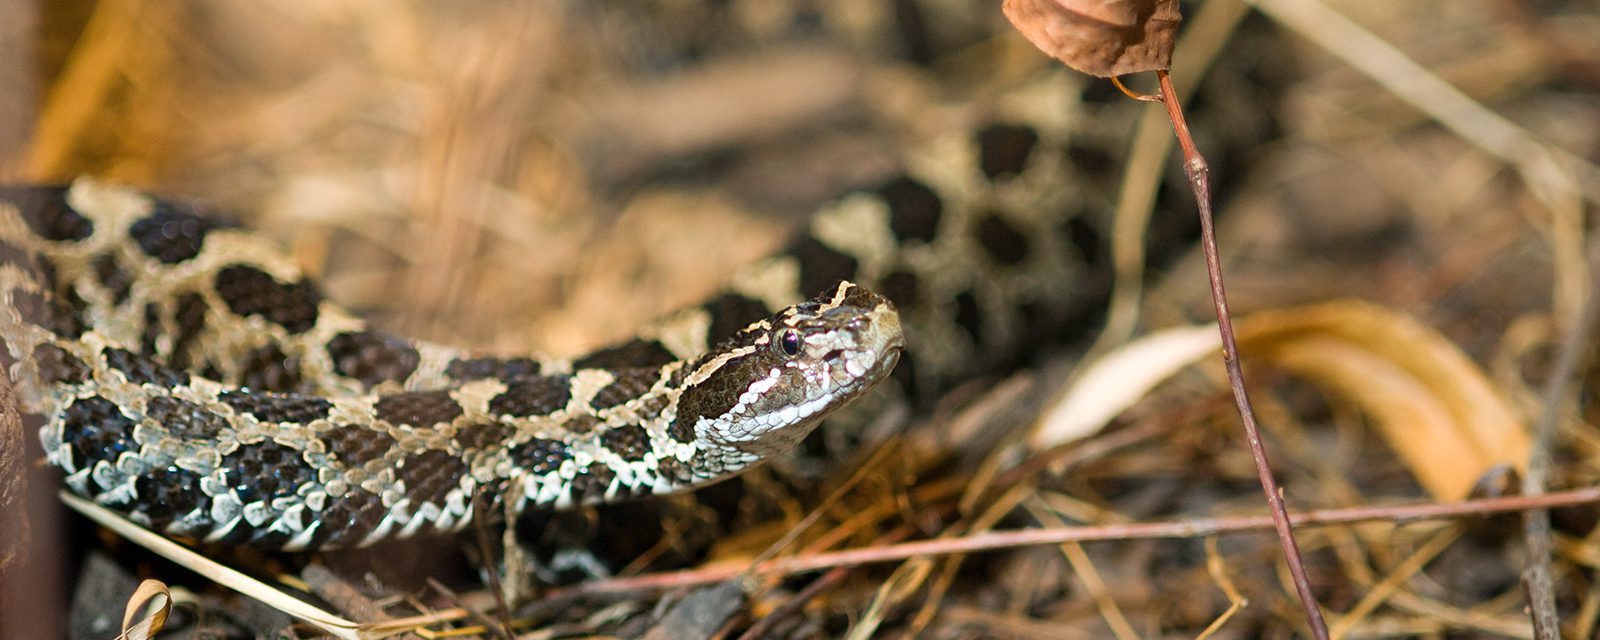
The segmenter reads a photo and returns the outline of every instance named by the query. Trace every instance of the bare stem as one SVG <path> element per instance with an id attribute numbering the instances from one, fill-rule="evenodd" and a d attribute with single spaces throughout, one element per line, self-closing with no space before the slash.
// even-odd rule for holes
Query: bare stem
<path id="1" fill-rule="evenodd" d="M 958 538 L 942 538 L 777 558 L 751 567 L 749 562 L 731 562 L 678 571 L 591 581 L 550 592 L 546 600 L 558 600 L 593 594 L 616 594 L 669 589 L 714 583 L 747 574 L 781 576 L 836 568 L 906 560 L 911 558 L 991 551 L 1033 546 L 1083 542 L 1149 539 L 1188 539 L 1275 528 L 1277 518 L 1259 515 L 1193 519 L 1178 521 L 1042 528 L 984 532 Z M 1600 486 L 1529 496 L 1518 495 L 1451 503 L 1431 503 L 1353 507 L 1292 514 L 1289 521 L 1301 527 L 1380 521 L 1404 523 L 1600 503 Z"/>
<path id="2" fill-rule="evenodd" d="M 1280 490 L 1271 471 L 1245 386 L 1230 316 L 1215 238 L 1207 164 L 1193 142 L 1169 74 L 1161 69 L 1158 74 L 1162 99 L 1172 123 L 1184 156 L 1184 168 L 1197 202 L 1202 229 L 1202 246 L 1223 348 L 1224 361 L 1233 395 L 1281 546 L 1308 624 L 1315 638 L 1323 640 L 1329 637 L 1325 620 L 1312 592 Z"/>

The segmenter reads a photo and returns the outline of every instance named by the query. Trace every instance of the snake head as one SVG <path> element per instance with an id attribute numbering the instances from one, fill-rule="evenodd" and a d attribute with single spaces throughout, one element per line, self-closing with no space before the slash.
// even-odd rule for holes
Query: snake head
<path id="1" fill-rule="evenodd" d="M 693 436 L 696 441 L 739 452 L 752 461 L 766 458 L 798 443 L 828 414 L 855 399 L 890 375 L 905 345 L 899 317 L 890 301 L 860 286 L 844 281 L 831 291 L 748 326 L 722 343 L 693 365 L 678 403 L 673 432 Z"/>

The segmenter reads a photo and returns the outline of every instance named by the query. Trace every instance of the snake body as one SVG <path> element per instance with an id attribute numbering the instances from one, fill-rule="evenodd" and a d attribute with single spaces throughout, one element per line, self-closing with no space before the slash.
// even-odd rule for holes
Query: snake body
<path id="1" fill-rule="evenodd" d="M 72 491 L 169 534 L 292 550 L 366 545 L 386 537 L 460 529 L 472 519 L 474 495 L 512 509 L 587 504 L 690 487 L 731 475 L 793 446 L 827 415 L 887 377 L 905 352 L 896 377 L 915 395 L 1012 362 L 1100 307 L 1107 281 L 1099 230 L 1109 208 L 1105 172 L 1120 136 L 1081 126 L 1093 105 L 1078 99 L 1079 79 L 1053 73 L 991 101 L 964 126 L 907 154 L 901 174 L 825 207 L 785 250 L 737 273 L 722 295 L 656 323 L 632 340 L 574 359 L 484 356 L 382 333 L 331 303 L 276 246 L 197 207 L 86 179 L 65 186 L 0 189 L 0 336 L 26 412 L 44 416 L 43 446 Z"/>

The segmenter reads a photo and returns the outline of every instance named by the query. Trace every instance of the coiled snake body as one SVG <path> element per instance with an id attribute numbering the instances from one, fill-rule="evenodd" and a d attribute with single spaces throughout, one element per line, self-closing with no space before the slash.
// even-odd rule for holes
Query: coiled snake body
<path id="1" fill-rule="evenodd" d="M 40 434 L 50 461 L 64 471 L 69 489 L 167 533 L 290 549 L 363 545 L 390 536 L 459 529 L 471 520 L 474 494 L 520 508 L 597 502 L 680 489 L 728 476 L 797 443 L 824 416 L 886 378 L 904 350 L 908 361 L 896 375 L 914 393 L 1009 362 L 1101 302 L 1105 288 L 1096 213 L 1107 209 L 1102 167 L 1072 165 L 1117 154 L 1074 121 L 1086 117 L 1071 77 L 1053 75 L 994 101 L 973 123 L 906 156 L 903 174 L 828 206 L 784 252 L 736 274 L 726 293 L 650 328 L 634 340 L 571 361 L 526 357 L 481 357 L 376 331 L 322 297 L 287 258 L 256 236 L 188 206 L 86 179 L 65 187 L 0 189 L 0 335 L 26 411 L 46 417 Z"/>

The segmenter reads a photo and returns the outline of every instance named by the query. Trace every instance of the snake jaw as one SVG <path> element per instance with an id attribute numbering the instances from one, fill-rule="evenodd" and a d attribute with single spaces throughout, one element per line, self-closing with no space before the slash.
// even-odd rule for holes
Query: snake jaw
<path id="1" fill-rule="evenodd" d="M 798 443 L 827 415 L 855 399 L 887 377 L 897 363 L 905 344 L 898 313 L 886 299 L 858 285 L 842 281 L 834 290 L 750 326 L 719 347 L 701 368 L 707 374 L 692 376 L 681 397 L 676 421 L 691 421 L 696 439 L 714 446 L 736 450 L 753 461 L 765 459 Z M 783 346 L 785 333 L 796 332 L 799 338 L 795 354 L 785 350 L 796 346 L 791 336 L 788 347 Z"/>

